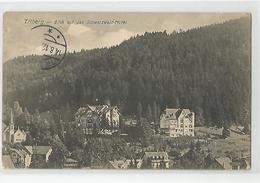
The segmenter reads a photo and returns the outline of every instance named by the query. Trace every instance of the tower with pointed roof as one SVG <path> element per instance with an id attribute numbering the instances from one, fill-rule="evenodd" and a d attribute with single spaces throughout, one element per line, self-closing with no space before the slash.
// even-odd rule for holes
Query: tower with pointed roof
<path id="1" fill-rule="evenodd" d="M 12 108 L 11 111 L 10 117 L 9 132 L 9 141 L 12 142 L 13 142 L 14 128 L 14 122 Z"/>

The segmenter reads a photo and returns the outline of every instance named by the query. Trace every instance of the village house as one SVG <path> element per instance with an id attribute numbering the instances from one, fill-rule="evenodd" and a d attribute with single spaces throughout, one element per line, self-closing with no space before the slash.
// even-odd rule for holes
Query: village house
<path id="1" fill-rule="evenodd" d="M 161 133 L 171 137 L 188 136 L 194 136 L 194 135 L 195 113 L 190 111 L 189 109 L 182 109 L 166 108 L 163 114 L 161 114 L 160 119 L 160 125 Z"/>
<path id="2" fill-rule="evenodd" d="M 215 158 L 214 162 L 211 166 L 211 168 L 216 169 L 232 170 L 232 160 L 228 157 L 217 157 L 219 158 Z"/>
<path id="3" fill-rule="evenodd" d="M 16 168 L 26 168 L 30 167 L 32 157 L 32 153 L 25 149 L 21 148 L 18 149 L 14 148 L 10 148 L 10 156 L 12 161 Z"/>
<path id="4" fill-rule="evenodd" d="M 26 134 L 23 130 L 19 129 L 19 127 L 18 125 L 16 130 L 15 127 L 15 126 L 14 122 L 12 108 L 11 110 L 10 121 L 9 125 L 4 127 L 3 134 L 3 142 L 6 143 L 20 143 L 26 141 Z"/>
<path id="5" fill-rule="evenodd" d="M 100 105 L 94 106 L 88 105 L 85 107 L 80 107 L 76 113 L 75 115 L 75 119 L 78 124 L 78 126 L 82 127 L 83 130 L 85 134 L 87 134 L 92 135 L 96 130 L 97 134 L 102 128 L 102 133 L 104 130 L 108 130 L 111 132 L 116 132 L 119 127 L 119 115 L 120 117 L 119 109 L 115 106 L 104 105 Z"/>
<path id="6" fill-rule="evenodd" d="M 142 159 L 142 166 L 143 168 L 147 168 L 160 169 L 160 168 L 164 169 L 168 169 L 170 164 L 170 161 L 167 152 L 145 152 Z"/>
<path id="7" fill-rule="evenodd" d="M 71 169 L 75 168 L 79 168 L 79 162 L 77 160 L 70 158 L 66 158 L 64 162 L 63 168 L 66 168 L 70 169 L 71 167 Z"/>
<path id="8" fill-rule="evenodd" d="M 117 160 L 109 161 L 109 162 L 112 166 L 113 168 L 118 169 L 140 169 L 142 164 L 142 160 L 140 159 L 126 159 L 124 160 Z"/>
<path id="9" fill-rule="evenodd" d="M 47 163 L 49 159 L 50 154 L 51 156 L 52 148 L 49 146 L 24 146 L 26 150 L 32 154 L 32 158 L 39 158 L 43 160 Z"/>
<path id="10" fill-rule="evenodd" d="M 137 116 L 123 116 L 125 117 L 121 117 L 123 118 L 122 121 L 124 125 L 124 126 L 128 127 L 132 127 L 130 126 L 134 127 L 137 126 L 137 122 L 138 124 L 136 117 Z"/>
<path id="11" fill-rule="evenodd" d="M 25 146 L 19 145 L 17 146 L 9 149 L 10 158 L 11 158 L 13 165 L 14 163 L 15 168 L 29 168 L 33 160 L 33 158 L 41 158 L 45 163 L 48 162 L 50 154 L 51 154 L 52 150 L 50 146 Z"/>
<path id="12" fill-rule="evenodd" d="M 195 135 L 199 137 L 203 137 L 218 138 L 222 138 L 223 134 L 224 127 L 223 129 L 223 127 L 219 128 L 215 126 L 216 127 L 195 127 Z"/>

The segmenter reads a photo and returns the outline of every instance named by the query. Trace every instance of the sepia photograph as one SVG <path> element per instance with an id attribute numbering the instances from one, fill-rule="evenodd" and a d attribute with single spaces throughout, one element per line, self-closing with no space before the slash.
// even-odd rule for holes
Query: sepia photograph
<path id="1" fill-rule="evenodd" d="M 42 12 L 38 11 L 24 12 L 8 11 L 3 14 L 2 109 L 2 168 L 7 169 L 81 169 L 87 171 L 91 169 L 156 170 L 251 170 L 251 37 L 252 18 L 250 12 L 68 12 Z"/>

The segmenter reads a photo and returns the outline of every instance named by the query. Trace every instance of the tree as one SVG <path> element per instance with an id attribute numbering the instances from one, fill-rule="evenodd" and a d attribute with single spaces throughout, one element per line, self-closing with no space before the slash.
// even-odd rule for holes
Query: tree
<path id="1" fill-rule="evenodd" d="M 36 155 L 32 155 L 32 161 L 30 165 L 30 168 L 39 168 L 37 169 L 47 168 L 46 160 L 41 156 Z"/>
<path id="2" fill-rule="evenodd" d="M 49 158 L 48 165 L 49 168 L 63 168 L 64 163 L 65 159 L 65 157 L 69 156 L 69 150 L 68 152 L 67 148 L 60 139 L 58 135 L 56 135 L 51 139 L 50 143 L 52 148 L 52 152 Z"/>
<path id="3" fill-rule="evenodd" d="M 203 111 L 204 110 L 200 107 L 196 107 L 195 110 L 195 120 L 196 126 L 204 126 L 205 125 L 205 121 Z"/>
<path id="4" fill-rule="evenodd" d="M 214 159 L 212 153 L 210 153 L 206 156 L 205 161 L 205 167 L 204 165 L 205 169 L 210 169 L 210 168 L 214 162 Z"/>
<path id="5" fill-rule="evenodd" d="M 137 109 L 137 114 L 139 121 L 142 117 L 143 108 L 141 102 L 138 102 Z"/>
<path id="6" fill-rule="evenodd" d="M 143 118 L 140 120 L 142 132 L 143 135 L 142 138 L 143 143 L 141 143 L 145 146 L 146 146 L 150 145 L 150 141 L 152 136 L 152 130 L 150 124 L 147 120 L 148 119 Z"/>
<path id="7" fill-rule="evenodd" d="M 147 109 L 147 118 L 149 122 L 152 122 L 153 121 L 152 112 L 150 104 L 148 104 Z"/>
<path id="8" fill-rule="evenodd" d="M 158 114 L 159 116 L 157 106 L 157 104 L 155 100 L 153 103 L 153 119 L 156 125 L 157 123 L 158 125 Z"/>
<path id="9" fill-rule="evenodd" d="M 244 128 L 244 132 L 248 134 L 250 133 L 250 121 L 251 123 L 250 118 L 250 108 L 248 107 L 249 105 L 244 104 L 242 108 L 242 110 L 240 118 L 241 122 L 239 123 L 243 124 Z"/>
<path id="10" fill-rule="evenodd" d="M 153 32 L 131 38 L 118 46 L 75 53 L 66 58 L 65 63 L 61 66 L 61 70 L 70 72 L 59 72 L 49 75 L 47 80 L 44 72 L 39 72 L 38 68 L 43 56 L 27 56 L 15 58 L 3 64 L 3 103 L 11 106 L 15 100 L 31 111 L 38 107 L 39 111 L 53 110 L 66 105 L 66 101 L 70 102 L 72 114 L 74 109 L 86 103 L 95 104 L 102 104 L 108 97 L 115 106 L 122 102 L 124 106 L 122 112 L 128 115 L 135 115 L 140 119 L 146 111 L 146 106 L 153 101 L 164 108 L 166 106 L 194 109 L 199 106 L 204 115 L 197 114 L 204 117 L 206 125 L 219 126 L 220 121 L 230 121 L 242 124 L 243 120 L 239 117 L 243 112 L 243 105 L 247 104 L 248 116 L 250 121 L 250 100 L 251 92 L 250 71 L 250 39 L 251 21 L 249 17 L 244 17 L 236 20 L 231 20 L 224 23 L 168 34 L 161 32 Z M 159 119 L 159 112 L 157 113 Z"/>

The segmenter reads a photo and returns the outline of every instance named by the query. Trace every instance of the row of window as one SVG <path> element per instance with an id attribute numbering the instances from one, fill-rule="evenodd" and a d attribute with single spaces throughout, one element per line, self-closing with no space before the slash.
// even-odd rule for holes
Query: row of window
<path id="1" fill-rule="evenodd" d="M 185 126 L 182 125 L 179 126 L 178 124 L 176 128 L 183 128 Z M 191 125 L 187 126 L 186 125 L 185 128 L 189 128 L 187 127 L 192 128 L 194 127 Z"/>
<path id="2" fill-rule="evenodd" d="M 183 129 L 175 129 L 176 132 L 180 131 L 183 132 Z M 189 132 L 193 132 L 193 129 L 189 129 Z"/>

